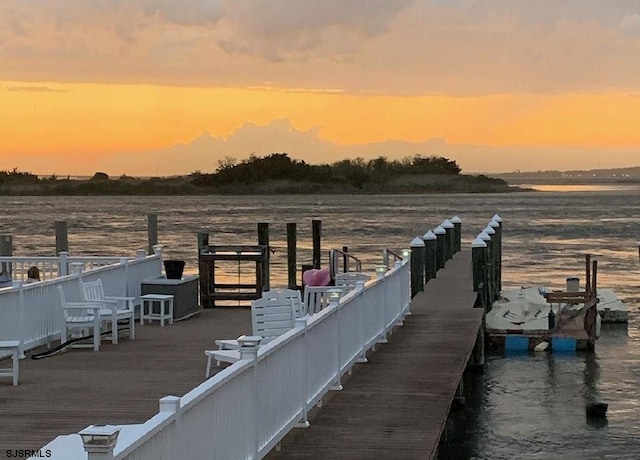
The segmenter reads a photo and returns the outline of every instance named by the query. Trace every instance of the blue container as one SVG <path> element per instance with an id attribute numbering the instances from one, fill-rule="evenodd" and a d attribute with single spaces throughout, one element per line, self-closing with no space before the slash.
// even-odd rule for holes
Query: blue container
<path id="1" fill-rule="evenodd" d="M 529 347 L 529 338 L 524 336 L 516 335 L 505 335 L 505 351 L 528 351 Z"/>
<path id="2" fill-rule="evenodd" d="M 551 345 L 553 351 L 567 352 L 568 351 L 576 351 L 577 347 L 577 340 L 574 338 L 557 337 L 553 337 Z"/>

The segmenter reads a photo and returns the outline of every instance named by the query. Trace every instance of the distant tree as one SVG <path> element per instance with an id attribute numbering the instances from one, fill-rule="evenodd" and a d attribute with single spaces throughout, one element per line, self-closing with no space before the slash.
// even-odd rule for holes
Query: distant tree
<path id="1" fill-rule="evenodd" d="M 108 181 L 109 179 L 109 175 L 103 172 L 97 172 L 92 176 L 93 177 L 89 180 L 98 182 L 99 181 Z"/>

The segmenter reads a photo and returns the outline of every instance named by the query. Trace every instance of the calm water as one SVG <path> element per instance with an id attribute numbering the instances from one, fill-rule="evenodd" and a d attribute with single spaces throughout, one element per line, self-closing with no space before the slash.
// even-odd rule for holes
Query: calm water
<path id="1" fill-rule="evenodd" d="M 456 214 L 463 219 L 463 245 L 467 247 L 496 211 L 504 218 L 504 287 L 540 284 L 560 288 L 567 276 L 583 276 L 585 252 L 593 253 L 599 261 L 599 286 L 613 288 L 629 305 L 632 315 L 628 326 L 606 327 L 594 354 L 505 356 L 501 354 L 489 356 L 484 373 L 469 376 L 467 408 L 455 413 L 450 423 L 460 426 L 449 439 L 449 448 L 442 451 L 443 458 L 511 459 L 516 458 L 640 458 L 640 338 L 637 315 L 640 279 L 637 242 L 640 238 L 640 196 L 637 189 L 628 188 L 584 191 L 477 195 L 210 197 L 6 197 L 0 204 L 0 233 L 14 235 L 14 255 L 52 255 L 54 251 L 54 220 L 68 221 L 70 251 L 76 254 L 127 255 L 146 245 L 146 213 L 158 212 L 160 242 L 165 245 L 166 258 L 186 259 L 188 271 L 196 272 L 197 248 L 196 231 L 211 231 L 211 244 L 256 244 L 256 222 L 269 222 L 273 247 L 272 285 L 283 285 L 286 278 L 286 222 L 298 223 L 299 264 L 311 260 L 311 219 L 322 219 L 323 248 L 348 246 L 351 252 L 363 259 L 364 270 L 373 270 L 384 247 L 397 251 L 409 245 L 410 240 Z M 607 422 L 598 426 L 586 422 L 584 412 L 585 404 L 596 399 L 610 403 Z M 221 267 L 229 278 L 249 276 L 244 267 Z"/>

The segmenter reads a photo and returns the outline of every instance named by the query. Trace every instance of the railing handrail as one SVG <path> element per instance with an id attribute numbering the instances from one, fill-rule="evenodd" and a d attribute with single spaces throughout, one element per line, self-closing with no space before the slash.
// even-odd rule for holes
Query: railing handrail
<path id="1" fill-rule="evenodd" d="M 351 259 L 355 261 L 356 266 L 354 271 L 360 272 L 362 269 L 362 264 L 360 259 L 349 253 L 349 252 L 334 248 L 331 248 L 329 252 L 331 278 L 334 279 L 339 267 L 338 257 L 343 255 L 344 261 L 344 273 L 348 272 L 347 261 Z"/>
<path id="2" fill-rule="evenodd" d="M 383 263 L 387 269 L 390 267 L 389 262 L 389 256 L 393 257 L 394 261 L 402 261 L 403 257 L 392 250 L 384 247 L 383 252 Z"/>

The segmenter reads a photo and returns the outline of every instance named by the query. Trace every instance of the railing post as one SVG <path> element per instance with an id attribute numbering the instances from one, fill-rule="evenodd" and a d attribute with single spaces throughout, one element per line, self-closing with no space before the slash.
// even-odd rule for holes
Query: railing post
<path id="1" fill-rule="evenodd" d="M 152 253 L 154 246 L 158 244 L 158 216 L 154 213 L 150 213 L 147 217 L 148 242 L 148 252 Z"/>
<path id="2" fill-rule="evenodd" d="M 436 235 L 437 241 L 437 256 L 436 254 L 437 262 L 437 266 L 438 270 L 445 267 L 446 259 L 446 230 L 441 226 L 439 226 L 434 229 L 433 233 Z"/>
<path id="3" fill-rule="evenodd" d="M 459 216 L 455 215 L 451 220 L 454 226 L 454 249 L 457 254 L 461 249 L 462 222 Z"/>
<path id="4" fill-rule="evenodd" d="M 310 425 L 308 418 L 308 413 L 309 409 L 308 404 L 309 389 L 308 382 L 308 362 L 307 357 L 308 353 L 307 332 L 307 316 L 295 319 L 295 328 L 303 330 L 303 337 L 304 351 L 303 362 L 301 365 L 304 374 L 303 377 L 302 405 L 303 409 L 302 418 L 296 425 L 297 428 L 308 428 Z"/>
<path id="5" fill-rule="evenodd" d="M 334 391 L 339 391 L 343 389 L 341 382 L 341 310 L 339 307 L 340 298 L 342 294 L 342 289 L 330 289 L 327 291 L 328 301 L 328 308 L 332 307 L 336 309 L 337 323 L 336 333 L 337 335 L 335 343 L 337 344 L 336 369 L 336 374 L 334 384 L 330 389 Z"/>
<path id="6" fill-rule="evenodd" d="M 24 292 L 23 287 L 24 283 L 20 283 L 19 290 L 19 302 L 20 306 L 19 323 L 19 332 L 20 336 L 19 355 L 20 359 L 25 359 L 24 351 L 26 338 L 26 334 L 25 315 Z"/>
<path id="7" fill-rule="evenodd" d="M 412 299 L 419 292 L 424 290 L 424 279 L 425 257 L 425 244 L 421 237 L 416 237 L 411 242 L 411 293 Z"/>
<path id="8" fill-rule="evenodd" d="M 287 237 L 287 256 L 288 278 L 288 289 L 297 289 L 297 277 L 296 279 L 297 271 L 297 223 L 286 223 Z"/>
<path id="9" fill-rule="evenodd" d="M 79 434 L 82 440 L 84 449 L 87 453 L 87 460 L 114 460 L 114 451 L 120 430 L 120 428 L 112 425 L 92 425 L 79 432 Z"/>
<path id="10" fill-rule="evenodd" d="M 364 293 L 365 281 L 357 281 L 355 286 L 355 290 L 361 292 L 362 299 L 361 299 L 360 303 L 362 311 L 361 318 L 362 323 L 361 326 L 362 336 L 362 340 L 360 346 L 360 356 L 357 361 L 359 363 L 364 363 L 368 362 L 366 355 L 366 349 L 365 345 L 367 340 L 366 335 L 366 306 L 367 304 L 364 300 Z M 376 277 L 379 281 L 381 278 L 379 270 L 382 270 L 382 282 L 384 282 L 384 274 L 386 271 L 386 266 L 376 266 Z"/>
<path id="11" fill-rule="evenodd" d="M 240 348 L 240 356 L 241 360 L 251 360 L 253 368 L 253 384 L 254 388 L 253 395 L 253 402 L 250 406 L 251 413 L 248 419 L 253 421 L 248 428 L 247 438 L 253 442 L 253 456 L 250 458 L 257 458 L 257 454 L 259 450 L 258 419 L 257 415 L 259 398 L 258 393 L 260 390 L 258 382 L 259 381 L 257 361 L 257 356 L 258 350 L 262 337 L 258 336 L 248 336 L 244 335 L 237 338 Z"/>
<path id="12" fill-rule="evenodd" d="M 65 251 L 63 251 L 58 254 L 58 276 L 65 276 L 69 274 L 70 274 L 69 265 L 69 253 Z"/>
<path id="13" fill-rule="evenodd" d="M 138 249 L 136 252 L 136 259 L 140 260 L 145 259 L 147 255 L 147 251 L 144 249 Z"/>
<path id="14" fill-rule="evenodd" d="M 7 257 L 12 257 L 12 250 L 13 244 L 11 235 L 0 235 L 0 256 Z M 9 262 L 2 262 L 0 268 L 0 272 L 5 270 L 12 277 L 10 278 L 14 278 L 12 271 L 12 264 Z"/>
<path id="15" fill-rule="evenodd" d="M 168 413 L 173 414 L 175 427 L 175 440 L 171 440 L 168 444 L 171 451 L 171 458 L 180 458 L 184 455 L 185 451 L 182 444 L 183 440 L 181 417 L 181 398 L 174 396 L 165 396 L 159 400 L 159 413 Z"/>
<path id="16" fill-rule="evenodd" d="M 445 230 L 445 257 L 447 261 L 453 258 L 454 250 L 454 225 L 447 218 L 441 225 Z"/>
<path id="17" fill-rule="evenodd" d="M 66 221 L 55 221 L 55 229 L 56 251 L 57 255 L 63 252 L 69 252 L 68 238 L 67 223 Z"/>
<path id="18" fill-rule="evenodd" d="M 425 283 L 437 276 L 437 238 L 435 234 L 430 230 L 422 236 L 425 246 Z"/>

